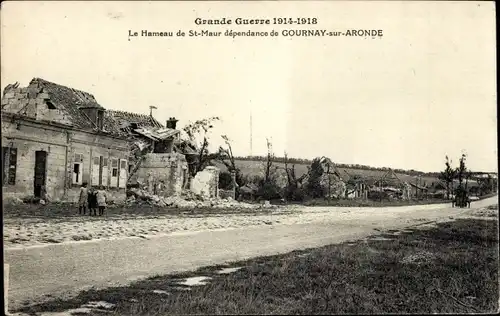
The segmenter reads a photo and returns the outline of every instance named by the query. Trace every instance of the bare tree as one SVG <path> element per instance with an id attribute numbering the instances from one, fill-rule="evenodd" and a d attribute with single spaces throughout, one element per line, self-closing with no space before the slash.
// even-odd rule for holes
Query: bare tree
<path id="1" fill-rule="evenodd" d="M 274 158 L 274 154 L 272 150 L 272 143 L 266 138 L 268 152 L 265 164 L 265 176 L 264 180 L 266 184 L 267 183 L 271 182 L 275 172 L 277 168 L 273 165 Z"/>
<path id="2" fill-rule="evenodd" d="M 235 162 L 235 158 L 233 154 L 231 143 L 230 139 L 225 135 L 221 136 L 225 143 L 227 148 L 219 147 L 219 150 L 217 160 L 221 162 L 225 165 L 229 172 L 233 172 L 235 177 L 234 186 L 235 184 L 236 195 L 239 195 L 239 190 L 240 186 L 244 185 L 243 182 L 243 178 L 240 169 L 236 166 Z"/>
<path id="3" fill-rule="evenodd" d="M 219 148 L 219 159 L 226 167 L 230 172 L 235 172 L 239 169 L 236 166 L 231 144 L 230 139 L 225 135 L 221 136 L 225 143 L 227 147 L 228 148 L 223 148 L 221 145 Z"/>
<path id="4" fill-rule="evenodd" d="M 198 172 L 203 170 L 208 164 L 213 159 L 217 157 L 217 154 L 210 154 L 208 149 L 209 143 L 209 137 L 210 131 L 214 128 L 213 123 L 220 120 L 219 117 L 212 117 L 196 121 L 188 125 L 183 128 L 186 133 L 188 137 L 190 142 L 196 145 L 198 154 L 195 162 L 191 165 L 189 169 L 191 176 L 193 176 Z"/>

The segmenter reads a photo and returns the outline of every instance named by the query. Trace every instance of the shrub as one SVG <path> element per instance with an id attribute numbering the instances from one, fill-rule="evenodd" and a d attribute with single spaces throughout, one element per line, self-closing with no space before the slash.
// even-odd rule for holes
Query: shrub
<path id="1" fill-rule="evenodd" d="M 227 171 L 224 171 L 219 174 L 219 188 L 226 190 L 228 190 L 232 189 L 233 185 L 232 181 L 232 177 L 231 173 Z"/>
<path id="2" fill-rule="evenodd" d="M 257 193 L 257 196 L 262 199 L 267 200 L 282 199 L 281 190 L 273 181 L 269 181 L 267 182 L 262 181 L 259 186 L 259 189 Z"/>
<path id="3" fill-rule="evenodd" d="M 320 158 L 315 158 L 312 163 L 310 169 L 309 177 L 308 181 L 306 185 L 306 193 L 309 197 L 314 198 L 325 197 L 325 190 L 321 183 L 321 178 L 323 174 L 323 169 L 320 162 Z"/>
<path id="4" fill-rule="evenodd" d="M 306 195 L 304 189 L 292 186 L 289 186 L 286 190 L 286 191 L 285 195 L 287 200 L 292 201 L 299 202 L 303 202 L 305 199 Z"/>

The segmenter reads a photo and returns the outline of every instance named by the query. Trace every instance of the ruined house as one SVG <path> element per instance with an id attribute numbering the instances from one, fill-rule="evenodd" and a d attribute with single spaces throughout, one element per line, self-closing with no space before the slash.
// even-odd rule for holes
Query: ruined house
<path id="1" fill-rule="evenodd" d="M 368 191 L 369 187 L 367 181 L 361 176 L 356 174 L 352 175 L 345 170 L 343 170 L 344 174 L 343 178 L 346 184 L 346 190 L 345 194 L 346 198 L 351 199 L 367 199 L 368 195 Z"/>
<path id="2" fill-rule="evenodd" d="M 118 200 L 125 198 L 125 187 L 127 180 L 127 168 L 129 152 L 128 138 L 104 129 L 104 109 L 91 94 L 78 90 L 60 85 L 35 77 L 27 87 L 20 88 L 18 83 L 7 86 L 4 90 L 1 103 L 3 176 L 2 181 L 4 198 L 9 196 L 22 197 L 26 196 L 47 197 L 53 200 L 77 200 L 80 186 L 85 182 L 92 186 L 107 186 L 111 198 Z"/>
<path id="3" fill-rule="evenodd" d="M 331 198 L 335 198 L 339 199 L 345 197 L 347 188 L 344 180 L 335 164 L 327 157 L 321 157 L 319 161 L 322 171 L 320 183 L 325 193 L 325 197 Z M 307 183 L 309 180 L 310 169 L 307 174 L 302 181 L 303 183 Z"/>
<path id="4" fill-rule="evenodd" d="M 145 185 L 151 193 L 165 196 L 179 194 L 183 189 L 188 187 L 189 182 L 188 163 L 185 156 L 194 153 L 187 150 L 180 138 L 180 131 L 176 129 L 177 119 L 171 118 L 167 121 L 165 126 L 149 115 L 138 114 L 121 111 L 105 111 L 105 128 L 126 137 L 130 140 L 129 144 L 128 185 Z"/>
<path id="5" fill-rule="evenodd" d="M 392 169 L 389 169 L 384 175 L 374 182 L 374 184 L 370 190 L 371 193 L 376 192 L 384 193 L 388 198 L 397 199 L 410 200 L 412 196 L 411 189 L 411 185 L 407 182 L 402 181 Z"/>
<path id="6" fill-rule="evenodd" d="M 77 201 L 80 186 L 85 182 L 90 186 L 106 186 L 111 198 L 116 201 L 126 199 L 126 186 L 134 182 L 147 183 L 165 195 L 176 194 L 187 184 L 187 165 L 185 152 L 189 156 L 186 145 L 180 141 L 175 119 L 171 118 L 165 126 L 150 116 L 118 111 L 110 111 L 101 106 L 91 94 L 44 80 L 39 78 L 34 78 L 27 87 L 19 87 L 19 84 L 9 85 L 4 89 L 1 105 L 2 135 L 2 184 L 4 197 L 45 196 L 52 200 Z"/>
<path id="7" fill-rule="evenodd" d="M 327 157 L 322 157 L 320 160 L 321 167 L 322 165 L 323 173 L 320 182 L 325 189 L 328 198 L 344 198 L 346 191 L 346 183 L 343 178 L 335 164 Z"/>

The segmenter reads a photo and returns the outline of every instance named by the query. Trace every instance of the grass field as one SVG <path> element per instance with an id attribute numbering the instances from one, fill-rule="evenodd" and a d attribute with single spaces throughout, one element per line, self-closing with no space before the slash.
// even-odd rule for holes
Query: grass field
<path id="1" fill-rule="evenodd" d="M 262 175 L 264 163 L 262 161 L 258 161 L 236 160 L 235 162 L 237 167 L 239 168 L 244 175 Z M 364 178 L 368 178 L 377 179 L 381 178 L 388 171 L 370 170 L 357 169 L 343 168 L 338 168 L 341 174 L 342 175 L 347 173 L 351 176 L 355 175 L 359 175 Z M 308 164 L 295 164 L 295 168 L 297 177 L 299 177 L 307 172 Z M 416 177 L 402 174 L 397 174 L 400 179 L 408 182 L 415 183 L 415 178 Z M 426 183 L 427 185 L 431 185 L 431 183 L 439 181 L 436 177 L 422 177 L 422 183 Z M 225 166 L 220 163 L 216 163 L 217 168 L 218 166 L 222 170 L 226 170 Z M 281 168 L 285 168 L 283 163 L 275 163 L 275 165 Z"/>
<path id="2" fill-rule="evenodd" d="M 26 307 L 22 311 L 29 313 L 45 311 L 60 311 L 78 307 L 91 301 L 106 301 L 115 305 L 107 315 L 233 314 L 341 314 L 364 313 L 492 313 L 498 310 L 498 220 L 467 219 L 441 224 L 434 228 L 391 233 L 362 241 L 293 252 L 288 254 L 257 258 L 224 266 L 207 267 L 191 272 L 174 275 L 160 276 L 137 282 L 130 286 L 86 291 L 70 301 L 57 300 L 41 305 Z M 190 287 L 178 285 L 179 280 L 194 276 L 205 276 L 213 278 L 205 285 Z M 222 267 L 241 267 L 237 272 L 225 275 L 215 273 Z M 100 311 L 92 311 L 93 315 L 101 315 Z"/>

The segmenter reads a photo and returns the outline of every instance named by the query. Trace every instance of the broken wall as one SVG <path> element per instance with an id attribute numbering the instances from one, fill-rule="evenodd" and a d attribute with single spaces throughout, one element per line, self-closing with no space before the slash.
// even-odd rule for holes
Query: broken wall
<path id="1" fill-rule="evenodd" d="M 324 190 L 326 196 L 332 198 L 344 198 L 346 194 L 347 187 L 346 183 L 342 181 L 339 177 L 333 174 L 328 174 L 324 173 L 321 177 L 320 180 L 320 184 L 323 186 Z"/>
<path id="2" fill-rule="evenodd" d="M 2 111 L 24 115 L 34 119 L 51 121 L 63 124 L 71 124 L 69 117 L 62 111 L 51 106 L 49 94 L 35 84 L 31 84 L 27 87 L 19 88 L 12 88 L 6 89 L 1 102 Z"/>
<path id="3" fill-rule="evenodd" d="M 144 156 L 140 166 L 133 178 L 132 183 L 142 183 L 148 187 L 148 191 L 163 196 L 168 196 L 180 194 L 182 190 L 182 186 L 187 176 L 187 162 L 184 155 L 176 153 L 149 153 Z"/>
<path id="4" fill-rule="evenodd" d="M 206 198 L 219 198 L 219 191 L 218 186 L 220 169 L 212 166 L 208 166 L 202 171 L 198 172 L 195 176 L 191 181 L 190 186 L 190 190 L 194 193 L 202 196 Z"/>

